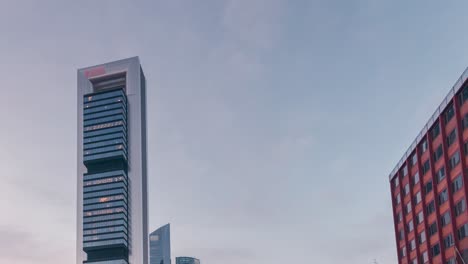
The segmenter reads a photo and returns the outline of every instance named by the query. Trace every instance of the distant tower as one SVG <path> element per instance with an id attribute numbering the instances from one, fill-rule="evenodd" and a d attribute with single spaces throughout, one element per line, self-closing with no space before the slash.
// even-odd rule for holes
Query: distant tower
<path id="1" fill-rule="evenodd" d="M 200 264 L 200 260 L 196 259 L 197 258 L 187 257 L 177 257 L 176 260 L 176 264 Z"/>
<path id="2" fill-rule="evenodd" d="M 161 227 L 149 235 L 150 247 L 150 264 L 171 264 L 171 257 L 170 234 L 170 224 Z"/>

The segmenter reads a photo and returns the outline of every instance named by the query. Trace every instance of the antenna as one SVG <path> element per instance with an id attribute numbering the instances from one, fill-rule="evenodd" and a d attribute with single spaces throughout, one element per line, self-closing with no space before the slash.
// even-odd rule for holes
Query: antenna
<path id="1" fill-rule="evenodd" d="M 457 247 L 455 245 L 455 249 L 463 263 L 464 264 L 466 264 L 465 259 L 464 261 L 463 257 Z"/>

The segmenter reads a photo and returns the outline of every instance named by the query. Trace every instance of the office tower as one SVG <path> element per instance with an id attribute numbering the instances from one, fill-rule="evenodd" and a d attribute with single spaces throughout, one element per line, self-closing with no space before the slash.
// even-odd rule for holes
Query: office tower
<path id="1" fill-rule="evenodd" d="M 148 264 L 147 194 L 146 105 L 146 83 L 138 57 L 135 57 L 78 70 L 78 146 L 77 237 L 77 264 L 85 263 L 108 264 Z"/>
<path id="2" fill-rule="evenodd" d="M 187 257 L 177 257 L 176 260 L 176 264 L 200 264 L 200 260 L 196 259 L 197 258 Z"/>
<path id="3" fill-rule="evenodd" d="M 161 227 L 152 233 L 151 233 L 149 237 L 150 249 L 150 264 L 171 264 L 171 257 L 170 234 L 170 224 Z"/>
<path id="4" fill-rule="evenodd" d="M 390 175 L 395 234 L 399 263 L 439 263 L 448 264 L 463 263 L 462 258 L 468 264 L 468 214 L 466 210 L 468 190 L 467 180 L 468 148 L 468 68 L 448 94 L 411 145 Z"/>

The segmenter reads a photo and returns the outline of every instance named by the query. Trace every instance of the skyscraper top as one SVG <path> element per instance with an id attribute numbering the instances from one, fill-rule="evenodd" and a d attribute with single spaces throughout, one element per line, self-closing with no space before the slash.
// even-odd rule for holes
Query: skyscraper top
<path id="1" fill-rule="evenodd" d="M 149 237 L 150 242 L 150 264 L 171 264 L 171 256 L 170 233 L 170 223 L 159 228 L 155 231 L 151 233 Z"/>
<path id="2" fill-rule="evenodd" d="M 150 235 L 157 234 L 161 232 L 162 230 L 166 230 L 170 229 L 170 223 L 169 223 L 165 225 L 160 227 L 151 233 Z"/>
<path id="3" fill-rule="evenodd" d="M 140 60 L 138 56 L 133 56 L 135 57 L 131 57 L 114 61 L 95 65 L 91 66 L 88 66 L 78 69 L 78 73 L 79 72 L 85 73 L 85 77 L 91 78 L 97 75 L 104 75 L 107 73 L 102 71 L 106 69 L 106 68 L 118 65 L 119 65 L 140 64 Z M 90 71 L 90 70 L 94 70 L 95 71 Z"/>

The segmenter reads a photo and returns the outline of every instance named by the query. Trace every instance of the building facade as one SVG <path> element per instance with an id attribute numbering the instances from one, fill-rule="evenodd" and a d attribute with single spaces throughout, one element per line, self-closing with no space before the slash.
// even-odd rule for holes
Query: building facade
<path id="1" fill-rule="evenodd" d="M 468 190 L 467 178 L 468 150 L 468 68 L 454 86 L 412 144 L 390 175 L 390 179 L 396 243 L 399 263 L 405 264 L 426 263 L 443 264 L 468 263 L 468 213 L 466 209 Z"/>
<path id="2" fill-rule="evenodd" d="M 150 264 L 171 264 L 171 256 L 170 233 L 170 224 L 161 227 L 155 231 L 151 233 L 149 237 L 150 249 Z"/>
<path id="3" fill-rule="evenodd" d="M 78 70 L 78 146 L 77 199 L 77 264 L 87 263 L 106 264 L 148 264 L 147 199 L 146 101 L 146 81 L 138 57 L 135 57 Z"/>
<path id="4" fill-rule="evenodd" d="M 197 258 L 187 257 L 177 257 L 176 260 L 176 264 L 200 264 L 200 260 L 196 259 Z"/>

